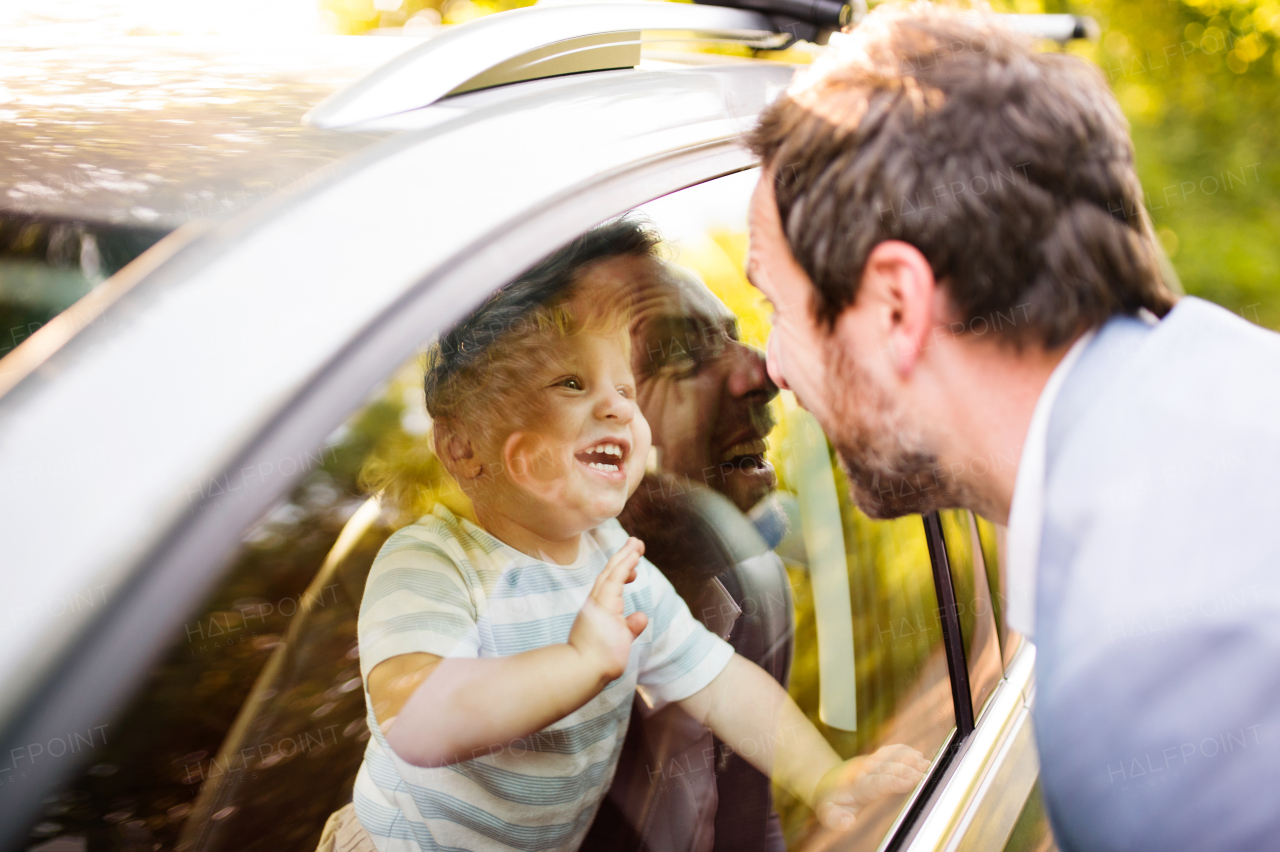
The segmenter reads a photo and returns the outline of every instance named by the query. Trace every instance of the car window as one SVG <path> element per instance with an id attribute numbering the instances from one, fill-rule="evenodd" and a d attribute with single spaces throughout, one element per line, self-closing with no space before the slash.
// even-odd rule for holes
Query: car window
<path id="1" fill-rule="evenodd" d="M 975 515 L 966 510 L 948 510 L 939 513 L 951 571 L 964 647 L 975 720 L 993 692 L 1002 675 L 1002 667 L 992 597 Z"/>
<path id="2" fill-rule="evenodd" d="M 160 239 L 164 231 L 35 217 L 9 212 L 0 215 L 0 359 L 55 316 L 73 304 Z"/>
<path id="3" fill-rule="evenodd" d="M 777 476 L 776 488 L 747 512 L 763 531 L 775 524 L 773 550 L 786 565 L 793 604 L 794 639 L 788 689 L 802 710 L 843 757 L 869 754 L 886 745 L 906 744 L 933 760 L 955 723 L 927 544 L 919 515 L 892 521 L 872 521 L 852 505 L 842 469 L 815 421 L 784 391 L 770 402 L 774 426 L 768 435 L 766 456 Z M 692 270 L 735 316 L 736 338 L 762 352 L 769 333 L 769 316 L 760 296 L 742 277 L 747 240 L 744 213 L 757 173 L 749 171 L 663 198 L 641 210 L 663 231 L 673 261 Z M 802 849 L 832 841 L 803 804 L 775 785 L 774 805 L 788 849 Z M 840 839 L 843 848 L 875 848 L 895 821 L 909 793 L 882 797 L 860 815 L 858 826 Z M 723 798 L 716 827 L 750 819 L 749 809 L 726 808 Z M 702 471 L 700 479 L 714 489 L 728 487 L 720 468 Z"/>
<path id="4" fill-rule="evenodd" d="M 510 847 L 663 850 L 877 848 L 898 819 L 956 725 L 922 519 L 873 521 L 853 507 L 838 459 L 810 416 L 765 378 L 760 353 L 769 328 L 762 302 L 743 278 L 746 200 L 756 176 L 749 171 L 683 191 L 574 238 L 444 336 L 424 329 L 423 350 L 386 379 L 321 448 L 274 462 L 275 473 L 299 479 L 297 487 L 243 534 L 214 592 L 173 637 L 171 647 L 75 777 L 49 800 L 29 839 L 98 848 L 303 850 L 359 832 L 423 832 L 464 848 L 479 837 Z M 460 714 L 413 709 L 471 671 L 469 660 L 537 666 L 536 651 L 564 646 L 603 567 L 624 547 L 629 534 L 645 541 L 645 566 L 621 597 L 622 612 L 647 618 L 604 689 L 535 730 L 459 755 L 457 743 L 504 724 L 509 707 L 540 706 L 538 679 L 505 694 L 502 677 L 473 682 L 500 697 Z M 207 503 L 236 500 L 264 478 L 242 470 L 196 489 Z M 846 790 L 857 821 L 841 826 L 818 792 Z M 753 673 L 722 693 L 714 688 L 740 658 Z M 886 762 L 907 768 L 886 788 L 867 769 Z M 594 512 L 608 518 L 567 540 L 563 529 Z M 800 752 L 834 761 L 818 779 Z M 579 448 L 583 422 L 605 437 Z M 773 754 L 772 776 L 761 771 L 763 754 Z"/>
<path id="5" fill-rule="evenodd" d="M 34 843 L 60 837 L 80 848 L 177 848 L 194 810 L 224 794 L 229 801 L 203 814 L 205 827 L 233 833 L 231 848 L 312 848 L 324 818 L 348 788 L 366 733 L 355 643 L 355 622 L 361 589 L 325 561 L 368 562 L 377 548 L 376 523 L 337 552 L 334 544 L 364 503 L 357 478 L 362 460 L 398 415 L 398 397 L 379 398 L 339 430 L 323 449 L 275 461 L 276 471 L 249 471 L 201 484 L 192 491 L 216 501 L 236 501 L 268 474 L 305 475 L 300 485 L 246 533 L 218 586 L 199 611 L 190 615 L 127 709 L 102 730 L 103 741 L 83 756 L 86 764 L 78 776 L 49 801 L 29 840 Z M 290 821 L 282 823 L 277 805 L 288 809 Z M 269 731 L 260 730 L 261 717 L 270 718 Z M 244 808 L 245 801 L 257 801 L 261 808 Z"/>
<path id="6" fill-rule="evenodd" d="M 1009 628 L 1005 620 L 1005 613 L 1007 609 L 1007 573 L 1005 561 L 1007 550 L 1006 542 L 1007 530 L 1005 526 L 995 524 L 981 517 L 975 516 L 988 583 L 992 596 L 993 612 L 1004 666 L 1008 666 L 1022 642 L 1022 635 Z"/>

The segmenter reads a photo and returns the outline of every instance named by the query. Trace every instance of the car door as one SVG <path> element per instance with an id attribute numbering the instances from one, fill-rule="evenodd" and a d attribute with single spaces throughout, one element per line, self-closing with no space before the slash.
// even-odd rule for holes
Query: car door
<path id="1" fill-rule="evenodd" d="M 22 748 L 103 723 L 131 699 L 151 664 L 209 593 L 244 532 L 313 468 L 327 436 L 433 331 L 453 320 L 563 237 L 631 205 L 751 162 L 735 140 L 738 125 L 786 83 L 787 69 L 767 68 L 701 70 L 686 76 L 640 72 L 579 80 L 572 99 L 554 87 L 533 82 L 516 105 L 457 115 L 457 100 L 446 110 L 451 126 L 407 131 L 330 173 L 327 180 L 196 238 L 144 276 L 99 318 L 5 395 L 0 406 L 0 466 L 12 472 L 3 495 L 9 561 L 24 570 L 6 573 L 6 594 L 29 603 L 30 619 L 6 624 L 4 730 L 9 748 Z M 21 827 L 74 761 L 46 759 L 24 766 L 1 804 L 4 826 Z M 110 450 L 46 476 L 21 476 L 34 459 L 54 459 L 91 442 Z M 95 606 L 57 606 L 78 594 L 95 594 Z M 526 142 L 513 154 L 506 139 Z"/>
<path id="2" fill-rule="evenodd" d="M 94 606 L 65 606 L 12 637 L 7 676 L 16 685 L 3 728 L 11 756 L 2 825 L 30 828 L 24 842 L 103 848 L 311 848 L 329 811 L 345 801 L 368 732 L 353 636 L 364 576 L 382 541 L 410 515 L 386 508 L 378 465 L 413 466 L 432 500 L 451 500 L 437 463 L 421 447 L 429 422 L 417 396 L 420 347 L 524 268 L 593 224 L 637 208 L 654 221 L 675 254 L 735 316 L 739 343 L 763 345 L 769 320 L 741 278 L 745 200 L 755 176 L 736 135 L 789 78 L 788 69 L 747 65 L 677 73 L 606 73 L 592 80 L 531 82 L 521 103 L 489 104 L 457 119 L 442 113 L 403 116 L 403 133 L 338 169 L 329 181 L 190 242 L 0 403 L 9 436 L 0 447 L 0 466 L 86 440 L 75 412 L 90 407 L 113 452 L 64 477 L 32 482 L 24 495 L 5 494 L 15 559 L 32 566 L 51 540 L 61 545 L 18 592 L 41 603 L 95 592 Z M 768 511 L 782 532 L 769 546 L 784 568 L 793 632 L 787 687 L 799 705 L 842 757 L 903 743 L 925 755 L 933 768 L 912 791 L 875 802 L 851 832 L 834 834 L 820 827 L 803 804 L 774 789 L 770 805 L 787 848 L 900 848 L 935 821 L 962 813 L 976 800 L 951 786 L 992 706 L 1013 706 L 999 678 L 993 598 L 979 523 L 965 514 L 873 522 L 853 507 L 830 447 L 807 415 L 783 394 L 775 399 L 768 457 L 778 474 L 778 492 Z M 50 647 L 19 678 L 16 663 L 37 638 Z M 651 785 L 670 784 L 687 765 L 658 767 Z M 747 822 L 761 813 L 735 813 L 726 802 L 722 821 Z M 57 504 L 54 518 L 32 509 Z"/>

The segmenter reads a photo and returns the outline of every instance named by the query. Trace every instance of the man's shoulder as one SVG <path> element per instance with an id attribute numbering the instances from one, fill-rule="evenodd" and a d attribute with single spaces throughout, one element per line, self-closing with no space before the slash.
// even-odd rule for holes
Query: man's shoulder
<path id="1" fill-rule="evenodd" d="M 1137 463 L 1154 452 L 1170 453 L 1170 458 L 1196 456 L 1223 451 L 1225 442 L 1280 439 L 1280 348 L 1280 335 L 1259 327 L 1226 310 L 1191 296 L 1182 300 L 1164 320 L 1147 330 L 1136 319 L 1113 321 L 1102 329 L 1069 377 L 1054 408 L 1050 428 L 1050 476 L 1093 464 L 1110 466 Z M 1054 464 L 1060 454 L 1065 464 Z"/>
<path id="2" fill-rule="evenodd" d="M 1119 342 L 1115 362 L 1081 360 L 1063 390 L 1064 412 L 1055 407 L 1046 461 L 1044 524 L 1040 555 L 1038 639 L 1047 601 L 1065 619 L 1062 634 L 1079 647 L 1108 642 L 1139 629 L 1131 625 L 1163 607 L 1196 607 L 1233 589 L 1272 588 L 1280 541 L 1260 533 L 1271 524 L 1274 484 L 1280 473 L 1280 381 L 1280 337 L 1199 300 L 1187 299 L 1153 329 L 1104 328 L 1096 343 Z"/>
<path id="3" fill-rule="evenodd" d="M 1280 359 L 1280 334 L 1252 323 L 1241 316 L 1220 306 L 1195 297 L 1184 297 L 1153 330 L 1153 340 L 1160 348 L 1196 355 L 1207 366 L 1230 361 L 1243 353 L 1248 353 L 1267 362 Z M 1204 350 L 1193 353 L 1186 353 L 1183 347 L 1191 342 L 1209 346 Z"/>

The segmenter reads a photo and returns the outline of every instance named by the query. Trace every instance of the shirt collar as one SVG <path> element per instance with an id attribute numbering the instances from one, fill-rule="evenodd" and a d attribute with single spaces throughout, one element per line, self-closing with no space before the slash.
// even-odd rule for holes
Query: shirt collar
<path id="1" fill-rule="evenodd" d="M 1022 449 L 1010 509 L 1008 529 L 1007 580 L 1008 607 L 1005 612 L 1008 626 L 1029 638 L 1034 637 L 1036 590 L 1036 575 L 1044 513 L 1044 498 L 1047 433 L 1054 403 L 1070 372 L 1097 332 L 1090 330 L 1075 342 L 1052 372 L 1037 401 Z"/>

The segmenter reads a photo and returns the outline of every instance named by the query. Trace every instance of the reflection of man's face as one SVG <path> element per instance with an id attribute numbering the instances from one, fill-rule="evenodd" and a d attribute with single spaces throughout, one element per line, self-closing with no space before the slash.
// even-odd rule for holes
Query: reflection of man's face
<path id="1" fill-rule="evenodd" d="M 595 264 L 580 278 L 583 286 L 624 286 L 635 300 L 632 327 L 632 365 L 637 384 L 637 400 L 652 429 L 654 446 L 659 448 L 662 469 L 705 484 L 729 497 L 742 511 L 747 511 L 776 486 L 773 470 L 764 460 L 765 440 L 774 423 L 767 404 L 778 392 L 767 375 L 762 354 L 738 341 L 736 317 L 700 282 L 682 269 L 649 257 L 616 257 Z"/>

